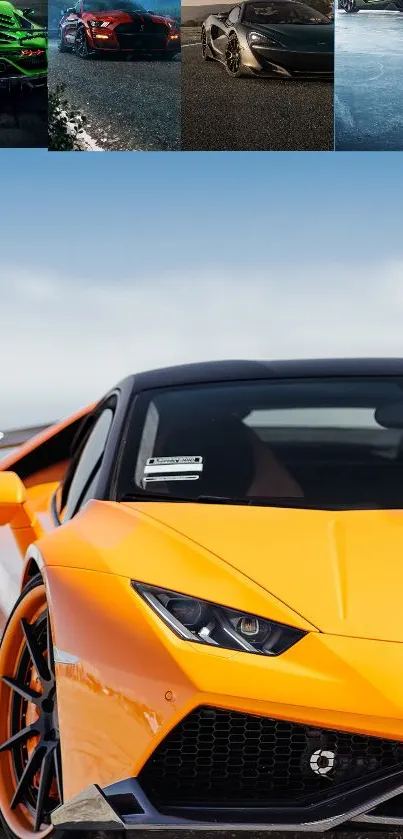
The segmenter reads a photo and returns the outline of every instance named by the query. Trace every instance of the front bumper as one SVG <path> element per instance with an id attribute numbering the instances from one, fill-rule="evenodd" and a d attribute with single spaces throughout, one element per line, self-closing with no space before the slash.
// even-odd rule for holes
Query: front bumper
<path id="1" fill-rule="evenodd" d="M 163 54 L 180 52 L 181 46 L 180 38 L 176 39 L 172 39 L 164 33 L 149 33 L 143 34 L 124 29 L 122 23 L 108 33 L 108 39 L 106 39 L 106 33 L 92 30 L 88 34 L 88 38 L 91 48 L 95 50 L 109 52 L 113 51 L 118 52 L 140 54 Z"/>
<path id="2" fill-rule="evenodd" d="M 305 78 L 310 77 L 333 78 L 334 74 L 334 52 L 291 52 L 284 50 L 277 50 L 270 47 L 260 46 L 254 46 L 251 50 L 254 60 L 257 64 L 259 69 L 251 68 L 260 73 L 279 77 L 298 78 L 296 77 Z"/>
<path id="3" fill-rule="evenodd" d="M 353 827 L 356 821 L 377 826 L 388 825 L 403 826 L 403 801 L 400 816 L 390 817 L 377 812 L 387 803 L 403 794 L 403 768 L 382 778 L 360 786 L 348 794 L 339 794 L 328 800 L 326 806 L 311 805 L 303 809 L 291 808 L 283 812 L 260 807 L 259 811 L 247 809 L 213 811 L 203 818 L 203 813 L 189 818 L 162 815 L 150 802 L 137 779 L 127 779 L 102 790 L 96 785 L 92 785 L 73 799 L 56 809 L 52 815 L 52 824 L 57 831 L 119 831 L 136 833 L 155 829 L 169 839 L 174 839 L 178 831 L 182 837 L 184 830 L 190 836 L 202 830 L 206 839 L 211 831 L 215 839 L 217 834 L 230 838 L 237 834 L 243 835 L 245 831 L 257 838 L 270 831 L 323 832 L 345 825 Z"/>

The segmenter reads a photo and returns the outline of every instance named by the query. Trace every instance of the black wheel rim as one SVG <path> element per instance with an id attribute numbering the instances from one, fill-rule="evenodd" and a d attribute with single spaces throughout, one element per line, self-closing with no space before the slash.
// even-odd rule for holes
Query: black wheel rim
<path id="1" fill-rule="evenodd" d="M 235 75 L 239 71 L 240 65 L 240 49 L 238 41 L 236 38 L 231 38 L 228 43 L 226 54 L 226 60 L 227 66 L 230 72 Z"/>
<path id="2" fill-rule="evenodd" d="M 50 825 L 50 813 L 63 801 L 60 741 L 57 707 L 55 671 L 48 611 L 44 611 L 34 624 L 30 624 L 23 618 L 20 623 L 24 638 L 24 647 L 14 677 L 3 676 L 2 680 L 12 691 L 9 739 L 0 745 L 0 751 L 11 751 L 16 782 L 15 793 L 10 804 L 11 810 L 23 804 L 32 817 L 34 832 L 40 831 L 42 825 Z M 31 685 L 33 671 L 40 686 L 40 690 L 34 690 Z M 29 715 L 34 706 L 38 718 L 29 723 Z"/>
<path id="3" fill-rule="evenodd" d="M 75 41 L 75 47 L 77 54 L 81 57 L 85 57 L 88 53 L 85 31 L 81 28 L 77 33 Z"/>

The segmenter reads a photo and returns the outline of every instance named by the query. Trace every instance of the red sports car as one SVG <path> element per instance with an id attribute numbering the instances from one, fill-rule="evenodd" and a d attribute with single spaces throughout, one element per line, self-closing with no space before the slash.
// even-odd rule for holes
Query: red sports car
<path id="1" fill-rule="evenodd" d="M 60 20 L 58 42 L 59 52 L 74 51 L 79 57 L 84 58 L 100 53 L 117 52 L 153 54 L 165 59 L 172 59 L 181 50 L 180 30 L 178 22 L 170 17 L 148 11 L 133 0 L 82 0 L 78 0 L 75 6 L 66 10 Z"/>

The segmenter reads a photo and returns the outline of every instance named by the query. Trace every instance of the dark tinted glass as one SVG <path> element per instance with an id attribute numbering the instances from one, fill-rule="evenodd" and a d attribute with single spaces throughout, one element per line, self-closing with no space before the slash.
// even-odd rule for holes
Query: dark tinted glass
<path id="1" fill-rule="evenodd" d="M 68 494 L 63 520 L 70 518 L 84 502 L 90 497 L 89 488 L 93 491 L 95 489 L 96 477 L 100 468 L 103 454 L 107 440 L 113 417 L 113 412 L 111 408 L 107 408 L 101 414 L 92 430 L 84 447 L 71 483 Z"/>
<path id="2" fill-rule="evenodd" d="M 331 21 L 321 13 L 302 3 L 287 2 L 271 3 L 260 2 L 245 6 L 243 19 L 245 22 L 259 24 L 272 25 L 291 24 L 327 24 Z"/>
<path id="3" fill-rule="evenodd" d="M 156 493 L 163 498 L 182 497 L 190 500 L 202 495 L 225 497 L 247 503 L 286 503 L 303 507 L 403 507 L 403 379 L 367 378 L 278 380 L 164 389 L 138 398 L 131 436 L 126 447 L 119 493 Z"/>

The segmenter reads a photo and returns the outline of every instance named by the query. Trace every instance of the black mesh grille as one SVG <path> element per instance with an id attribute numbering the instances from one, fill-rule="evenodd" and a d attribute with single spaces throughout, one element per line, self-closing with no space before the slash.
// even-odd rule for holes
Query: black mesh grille
<path id="1" fill-rule="evenodd" d="M 168 807 L 193 806 L 274 806 L 325 798 L 340 788 L 348 789 L 378 773 L 403 765 L 403 743 L 372 737 L 310 727 L 285 721 L 274 720 L 233 711 L 202 707 L 195 710 L 170 732 L 147 762 L 140 775 L 140 782 L 152 802 L 162 810 Z M 333 756 L 332 768 L 322 774 L 317 774 L 314 769 L 328 769 Z"/>
<path id="2" fill-rule="evenodd" d="M 114 32 L 119 35 L 148 34 L 160 34 L 166 36 L 168 32 L 168 27 L 164 24 L 159 22 L 155 22 L 147 18 L 144 19 L 138 18 L 129 23 L 120 24 L 115 27 Z"/>
<path id="3" fill-rule="evenodd" d="M 132 49 L 142 51 L 163 49 L 165 45 L 168 33 L 168 27 L 161 23 L 154 22 L 147 18 L 143 19 L 135 19 L 131 23 L 121 24 L 115 27 L 114 31 L 121 49 Z"/>
<path id="4" fill-rule="evenodd" d="M 47 57 L 45 52 L 39 55 L 27 56 L 22 56 L 19 62 L 21 66 L 25 69 L 47 69 Z"/>

